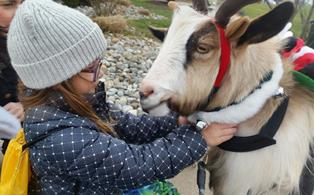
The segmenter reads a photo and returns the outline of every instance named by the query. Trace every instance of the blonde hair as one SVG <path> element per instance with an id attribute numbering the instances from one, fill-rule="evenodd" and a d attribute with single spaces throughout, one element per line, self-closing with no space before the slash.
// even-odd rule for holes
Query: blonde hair
<path id="1" fill-rule="evenodd" d="M 65 102 L 70 106 L 71 112 L 80 116 L 87 118 L 96 124 L 98 128 L 99 128 L 105 133 L 109 133 L 113 135 L 115 134 L 112 129 L 110 124 L 105 122 L 97 116 L 90 103 L 87 102 L 86 98 L 79 94 L 73 89 L 68 81 L 64 81 L 64 82 L 58 85 L 44 89 L 38 90 L 32 90 L 32 92 L 29 96 L 27 93 L 27 88 L 20 82 L 19 86 L 20 96 L 20 100 L 25 110 L 40 105 L 47 103 L 47 99 L 55 92 L 60 92 L 63 97 Z"/>

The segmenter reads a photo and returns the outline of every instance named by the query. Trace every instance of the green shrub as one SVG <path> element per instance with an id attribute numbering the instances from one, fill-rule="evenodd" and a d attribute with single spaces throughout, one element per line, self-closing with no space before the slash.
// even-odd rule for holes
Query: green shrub
<path id="1" fill-rule="evenodd" d="M 138 13 L 142 15 L 149 16 L 150 14 L 149 10 L 148 10 L 144 8 L 139 8 L 138 11 Z"/>
<path id="2" fill-rule="evenodd" d="M 93 21 L 97 23 L 103 31 L 104 32 L 108 32 L 119 33 L 123 31 L 123 30 L 127 28 L 127 22 L 125 18 L 121 16 L 116 15 L 118 16 L 112 16 L 104 17 L 102 16 L 93 18 Z"/>
<path id="3" fill-rule="evenodd" d="M 88 0 L 88 1 L 93 8 L 97 16 L 107 16 L 114 15 L 114 11 L 116 10 L 118 4 L 117 3 L 118 0 Z"/>
<path id="4" fill-rule="evenodd" d="M 63 0 L 63 3 L 68 6 L 74 8 L 79 6 L 80 4 L 80 0 Z"/>
<path id="5" fill-rule="evenodd" d="M 132 3 L 128 0 L 118 0 L 117 3 L 118 4 L 128 7 L 132 5 Z"/>
<path id="6" fill-rule="evenodd" d="M 314 21 L 311 21 L 310 24 L 310 29 L 307 41 L 307 45 L 312 48 L 314 48 Z"/>

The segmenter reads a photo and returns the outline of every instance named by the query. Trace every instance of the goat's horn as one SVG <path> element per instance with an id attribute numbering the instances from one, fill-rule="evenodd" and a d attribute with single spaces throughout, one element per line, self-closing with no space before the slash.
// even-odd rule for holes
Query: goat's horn
<path id="1" fill-rule="evenodd" d="M 192 0 L 193 6 L 193 8 L 197 11 L 202 13 L 206 15 L 207 13 L 208 15 L 208 0 Z"/>
<path id="2" fill-rule="evenodd" d="M 227 27 L 226 26 L 229 22 L 230 18 L 242 8 L 250 4 L 252 4 L 260 1 L 262 0 L 225 0 L 221 5 L 216 13 L 215 18 L 218 23 L 223 27 Z"/>
<path id="3" fill-rule="evenodd" d="M 171 10 L 174 10 L 178 8 L 178 4 L 174 1 L 170 1 L 169 0 L 168 5 Z"/>

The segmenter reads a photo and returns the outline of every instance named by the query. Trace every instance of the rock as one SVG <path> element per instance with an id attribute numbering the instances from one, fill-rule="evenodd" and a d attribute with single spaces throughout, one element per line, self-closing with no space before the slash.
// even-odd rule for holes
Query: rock
<path id="1" fill-rule="evenodd" d="M 114 49 L 119 53 L 123 53 L 124 52 L 124 48 L 119 44 L 118 43 L 112 46 L 113 50 Z"/>
<path id="2" fill-rule="evenodd" d="M 92 7 L 84 6 L 80 6 L 76 8 L 77 10 L 89 17 L 95 17 L 96 15 L 96 13 Z"/>
<path id="3" fill-rule="evenodd" d="M 134 102 L 130 104 L 132 105 L 131 106 L 135 109 L 139 108 L 139 103 L 138 102 Z"/>
<path id="4" fill-rule="evenodd" d="M 115 93 L 111 91 L 107 91 L 107 93 L 105 93 L 109 96 L 113 96 Z"/>
<path id="5" fill-rule="evenodd" d="M 108 71 L 111 72 L 116 72 L 116 67 L 112 67 L 108 68 Z"/>
<path id="6" fill-rule="evenodd" d="M 127 98 L 125 97 L 121 97 L 120 99 L 115 102 L 119 103 L 121 105 L 126 105 L 127 103 Z"/>
<path id="7" fill-rule="evenodd" d="M 128 112 L 136 116 L 138 115 L 138 110 L 129 110 Z"/>
<path id="8" fill-rule="evenodd" d="M 160 43 L 152 39 L 140 38 L 133 38 L 118 34 L 106 33 L 105 35 L 106 39 L 111 40 L 107 50 L 105 53 L 105 65 L 107 68 L 107 73 L 102 77 L 106 80 L 107 100 L 114 103 L 122 106 L 122 108 L 134 114 L 146 114 L 142 110 L 139 103 L 139 85 L 145 75 L 151 66 L 157 55 L 160 47 Z"/>
<path id="9" fill-rule="evenodd" d="M 108 91 L 108 93 L 111 92 L 109 93 L 116 94 L 118 91 L 118 89 L 114 88 L 110 88 Z"/>
<path id="10" fill-rule="evenodd" d="M 109 62 L 116 62 L 116 60 L 114 58 L 110 57 L 106 57 L 106 60 Z"/>
<path id="11" fill-rule="evenodd" d="M 124 92 L 122 91 L 118 91 L 117 93 L 118 97 L 119 95 L 120 97 L 124 95 Z"/>
<path id="12" fill-rule="evenodd" d="M 143 110 L 139 108 L 138 110 L 137 108 L 138 114 L 139 115 L 147 114 L 147 113 L 143 111 Z"/>
<path id="13" fill-rule="evenodd" d="M 116 98 L 112 97 L 114 96 L 109 96 L 107 99 L 107 101 L 109 101 L 113 103 L 115 103 Z"/>
<path id="14" fill-rule="evenodd" d="M 124 105 L 126 106 L 123 106 L 123 111 L 127 112 L 134 109 L 133 108 L 133 107 L 128 105 Z"/>
<path id="15" fill-rule="evenodd" d="M 119 39 L 115 37 L 114 36 L 111 40 L 112 43 L 114 44 L 120 41 L 119 40 Z"/>

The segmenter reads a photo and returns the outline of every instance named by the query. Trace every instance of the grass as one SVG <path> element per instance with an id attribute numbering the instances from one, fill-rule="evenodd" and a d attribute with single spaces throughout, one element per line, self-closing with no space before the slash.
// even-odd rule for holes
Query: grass
<path id="1" fill-rule="evenodd" d="M 130 25 L 134 27 L 135 27 L 136 30 L 134 34 L 138 34 L 138 33 L 144 36 L 149 37 L 153 37 L 151 33 L 150 32 L 147 27 L 149 26 L 162 27 L 168 27 L 170 24 L 170 20 L 162 20 L 144 19 L 140 19 L 138 20 L 129 20 L 128 23 Z"/>
<path id="2" fill-rule="evenodd" d="M 135 6 L 139 6 L 143 7 L 153 13 L 167 17 L 165 18 L 167 19 L 159 20 L 148 19 L 130 20 L 129 19 L 128 24 L 134 27 L 135 29 L 134 35 L 138 35 L 141 34 L 145 36 L 152 37 L 152 36 L 147 28 L 148 25 L 150 25 L 158 27 L 168 27 L 170 24 L 171 20 L 172 12 L 168 7 L 166 3 L 161 3 L 151 0 L 131 0 L 131 1 Z M 261 4 L 256 4 L 248 6 L 247 7 L 243 9 L 244 13 L 252 18 L 259 16 L 260 16 L 266 13 L 270 10 L 266 4 L 259 3 Z M 296 14 L 293 20 L 293 23 L 292 30 L 296 36 L 300 36 L 302 26 L 301 21 L 299 14 Z M 305 8 L 307 12 L 309 11 L 309 7 Z M 313 15 L 312 20 L 314 20 L 314 16 Z"/>
<path id="3" fill-rule="evenodd" d="M 131 0 L 132 3 L 136 6 L 144 7 L 145 8 L 156 14 L 166 16 L 164 17 L 171 18 L 172 15 L 172 11 L 168 8 L 167 4 L 160 3 L 156 2 L 153 2 L 153 0 Z"/>
<path id="4" fill-rule="evenodd" d="M 160 20 L 148 19 L 128 20 L 128 24 L 133 27 L 135 28 L 135 32 L 126 32 L 126 34 L 132 35 L 136 35 L 138 36 L 139 34 L 148 37 L 153 37 L 151 33 L 149 31 L 147 27 L 149 26 L 164 27 L 168 27 L 170 24 L 172 15 L 172 11 L 168 8 L 167 4 L 159 3 L 154 2 L 149 0 L 131 0 L 131 1 L 135 6 L 139 6 L 144 8 L 155 14 L 164 16 L 167 18 Z"/>

